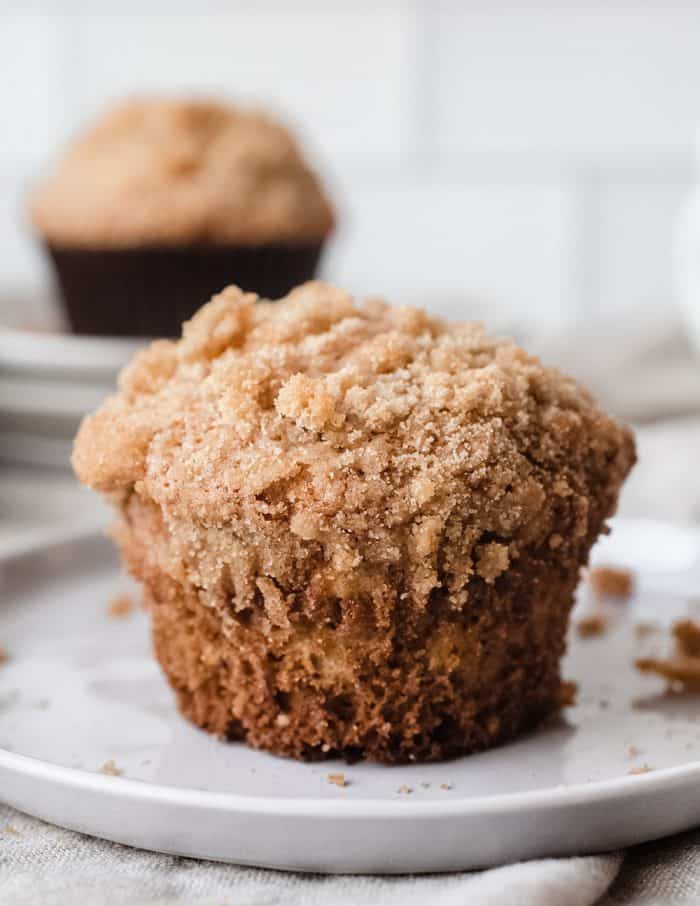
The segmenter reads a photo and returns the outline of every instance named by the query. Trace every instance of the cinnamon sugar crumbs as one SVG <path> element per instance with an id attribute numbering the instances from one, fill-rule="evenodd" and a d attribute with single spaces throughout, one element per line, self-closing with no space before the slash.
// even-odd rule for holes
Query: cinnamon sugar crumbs
<path id="1" fill-rule="evenodd" d="M 691 620 L 683 620 L 675 623 L 672 630 L 672 635 L 674 644 L 671 656 L 665 659 L 651 657 L 639 658 L 635 661 L 635 665 L 640 672 L 657 674 L 667 680 L 671 686 L 688 691 L 700 691 L 700 626 Z"/>
<path id="2" fill-rule="evenodd" d="M 569 680 L 565 681 L 562 681 L 560 688 L 560 704 L 562 708 L 572 707 L 576 705 L 578 692 L 578 684 L 574 681 Z"/>
<path id="3" fill-rule="evenodd" d="M 630 745 L 627 750 L 627 756 L 631 758 L 635 757 L 640 754 L 640 749 L 634 745 Z"/>
<path id="4" fill-rule="evenodd" d="M 0 665 L 1 665 L 9 661 L 9 653 L 4 647 L 0 647 Z"/>
<path id="5" fill-rule="evenodd" d="M 609 566 L 593 567 L 589 573 L 589 583 L 594 594 L 599 597 L 608 597 L 626 601 L 632 594 L 634 581 L 632 572 L 626 569 Z"/>
<path id="6" fill-rule="evenodd" d="M 110 776 L 121 776 L 123 772 L 116 764 L 114 760 L 110 759 L 103 764 L 99 769 L 100 773 Z"/>
<path id="7" fill-rule="evenodd" d="M 608 620 L 607 615 L 603 612 L 597 611 L 579 619 L 576 623 L 576 630 L 578 635 L 582 638 L 587 638 L 598 637 L 605 634 L 608 628 Z"/>
<path id="8" fill-rule="evenodd" d="M 447 791 L 451 790 L 453 788 L 451 783 L 447 782 L 445 783 L 441 783 L 440 785 L 440 789 Z"/>
<path id="9" fill-rule="evenodd" d="M 109 617 L 119 619 L 130 615 L 134 608 L 134 604 L 132 598 L 125 594 L 114 597 L 109 603 L 107 609 L 107 613 Z"/>
<path id="10" fill-rule="evenodd" d="M 408 795 L 413 793 L 413 789 L 410 787 L 406 785 L 402 785 L 397 791 L 397 793 L 404 795 Z"/>
<path id="11" fill-rule="evenodd" d="M 643 765 L 632 768 L 626 772 L 629 775 L 638 775 L 648 773 L 654 770 L 648 764 L 643 764 Z"/>
<path id="12" fill-rule="evenodd" d="M 327 783 L 335 785 L 339 787 L 344 787 L 348 785 L 344 772 L 337 772 L 335 773 L 329 773 L 327 776 Z"/>

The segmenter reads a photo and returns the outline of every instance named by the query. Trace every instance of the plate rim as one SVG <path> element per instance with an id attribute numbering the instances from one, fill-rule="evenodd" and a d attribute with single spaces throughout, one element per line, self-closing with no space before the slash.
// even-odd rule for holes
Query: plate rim
<path id="1" fill-rule="evenodd" d="M 611 802 L 642 794 L 662 793 L 700 779 L 700 761 L 640 774 L 571 786 L 561 785 L 544 789 L 482 796 L 423 801 L 392 798 L 370 797 L 343 801 L 340 797 L 326 798 L 317 796 L 299 797 L 252 796 L 171 786 L 59 765 L 0 748 L 0 769 L 19 772 L 34 779 L 55 782 L 77 789 L 108 795 L 128 796 L 131 800 L 247 814 L 280 815 L 286 817 L 360 820 L 370 818 L 392 819 L 462 817 L 504 814 L 526 810 L 531 812 L 567 808 L 585 804 Z"/>

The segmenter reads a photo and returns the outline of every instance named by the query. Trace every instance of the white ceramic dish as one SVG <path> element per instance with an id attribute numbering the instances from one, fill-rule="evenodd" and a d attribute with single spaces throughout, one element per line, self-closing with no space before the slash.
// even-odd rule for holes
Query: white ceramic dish
<path id="1" fill-rule="evenodd" d="M 464 869 L 535 857 L 606 850 L 680 831 L 700 822 L 700 731 L 698 698 L 663 696 L 663 683 L 636 673 L 631 664 L 640 643 L 632 629 L 636 619 L 669 621 L 686 610 L 700 578 L 700 541 L 695 533 L 655 523 L 621 520 L 596 557 L 640 570 L 635 602 L 618 608 L 618 622 L 603 639 L 573 641 L 564 672 L 580 684 L 579 702 L 559 723 L 492 751 L 442 764 L 389 767 L 364 764 L 300 764 L 211 739 L 177 716 L 169 691 L 149 653 L 147 619 L 140 611 L 119 621 L 106 615 L 108 600 L 130 586 L 119 574 L 108 542 L 94 538 L 64 542 L 3 561 L 0 637 L 11 658 L 0 670 L 0 798 L 25 811 L 63 826 L 139 847 L 211 859 L 302 870 L 356 872 L 416 872 Z M 328 772 L 343 771 L 349 783 L 343 788 L 327 783 Z M 122 776 L 100 774 L 100 766 L 113 759 Z M 646 764 L 655 770 L 631 776 L 628 771 Z"/>
<path id="2" fill-rule="evenodd" d="M 0 367 L 25 373 L 40 374 L 59 374 L 77 379 L 113 378 L 131 358 L 135 352 L 146 344 L 148 340 L 115 337 L 81 336 L 58 331 L 36 331 L 0 325 Z"/>

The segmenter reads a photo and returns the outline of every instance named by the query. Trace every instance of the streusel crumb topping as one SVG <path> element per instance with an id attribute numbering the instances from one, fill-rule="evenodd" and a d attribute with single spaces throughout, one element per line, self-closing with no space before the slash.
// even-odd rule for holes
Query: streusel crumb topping
<path id="1" fill-rule="evenodd" d="M 256 576 L 271 579 L 264 596 L 272 614 L 286 609 L 274 586 L 311 582 L 342 597 L 376 589 L 373 577 L 394 569 L 413 606 L 422 603 L 438 587 L 459 607 L 465 603 L 470 575 L 493 584 L 528 545 L 541 544 L 549 551 L 560 538 L 562 512 L 574 514 L 567 552 L 586 537 L 592 498 L 612 508 L 616 491 L 635 457 L 630 433 L 598 409 L 587 392 L 570 379 L 532 358 L 510 341 L 489 338 L 478 324 L 452 324 L 413 308 L 394 307 L 373 298 L 361 303 L 337 288 L 318 282 L 300 286 L 284 300 L 271 304 L 230 286 L 194 315 L 178 342 L 158 341 L 141 353 L 121 375 L 120 392 L 82 424 L 73 455 L 78 477 L 98 490 L 123 497 L 133 493 L 156 504 L 171 534 L 169 549 L 158 553 L 161 568 L 181 575 L 184 561 L 202 588 L 233 581 L 238 607 L 261 592 Z"/>
<path id="2" fill-rule="evenodd" d="M 37 230 L 54 245 L 101 248 L 202 243 L 241 244 L 319 241 L 333 229 L 333 212 L 317 177 L 307 164 L 290 132 L 264 114 L 204 101 L 137 100 L 118 105 L 70 147 L 56 168 L 37 189 L 30 209 Z"/>

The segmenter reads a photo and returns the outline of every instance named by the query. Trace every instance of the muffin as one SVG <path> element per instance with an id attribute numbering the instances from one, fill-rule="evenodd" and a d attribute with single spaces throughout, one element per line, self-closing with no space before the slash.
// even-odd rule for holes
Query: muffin
<path id="1" fill-rule="evenodd" d="M 333 228 L 334 214 L 315 173 L 309 169 L 289 132 L 263 114 L 238 110 L 218 103 L 143 100 L 120 104 L 74 143 L 53 173 L 34 191 L 30 217 L 52 260 L 70 325 L 76 333 L 149 336 L 178 336 L 182 323 L 213 293 L 233 281 L 268 298 L 278 298 L 315 274 L 324 241 Z"/>
<path id="2" fill-rule="evenodd" d="M 113 532 L 130 572 L 142 583 L 152 618 L 154 649 L 185 716 L 209 732 L 295 758 L 347 757 L 391 762 L 433 760 L 482 749 L 514 736 L 557 711 L 563 699 L 559 667 L 574 591 L 589 550 L 615 508 L 619 489 L 635 459 L 632 434 L 599 410 L 586 391 L 506 340 L 490 339 L 476 324 L 450 324 L 416 309 L 370 300 L 361 303 L 326 283 L 308 283 L 273 305 L 230 286 L 194 315 L 178 341 L 158 341 L 139 354 L 120 376 L 120 391 L 81 425 L 72 457 L 79 479 L 111 498 L 119 516 Z"/>

